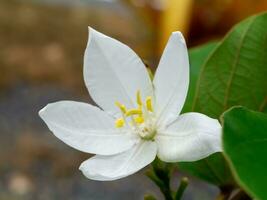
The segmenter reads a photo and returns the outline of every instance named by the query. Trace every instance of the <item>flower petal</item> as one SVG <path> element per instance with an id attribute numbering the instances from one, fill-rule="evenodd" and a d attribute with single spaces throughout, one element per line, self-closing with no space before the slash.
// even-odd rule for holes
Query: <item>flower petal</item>
<path id="1" fill-rule="evenodd" d="M 101 156 L 97 155 L 85 161 L 81 164 L 80 169 L 87 178 L 94 180 L 105 181 L 109 181 L 119 179 L 125 177 L 134 173 L 141 169 L 153 161 L 155 158 L 157 150 L 156 143 L 147 141 L 141 141 L 141 142 L 128 151 L 116 155 L 110 156 Z"/>
<path id="2" fill-rule="evenodd" d="M 89 27 L 89 39 L 85 53 L 84 62 L 84 77 L 86 85 L 93 100 L 103 109 L 113 115 L 119 115 L 119 109 L 115 106 L 115 102 L 118 101 L 124 104 L 128 108 L 132 108 L 136 106 L 136 94 L 139 89 L 143 98 L 152 94 L 152 84 L 147 71 L 144 65 L 139 57 L 127 46 L 114 39 L 111 38 Z"/>
<path id="3" fill-rule="evenodd" d="M 105 155 L 111 155 L 119 153 L 127 150 L 131 148 L 134 144 L 138 142 L 138 138 L 134 135 L 126 133 L 114 128 L 114 119 L 109 116 L 97 107 L 84 103 L 77 102 L 71 101 L 60 101 L 60 102 L 49 104 L 39 112 L 40 117 L 43 119 L 49 128 L 54 134 L 54 135 L 67 144 L 81 151 L 89 153 Z"/>
<path id="4" fill-rule="evenodd" d="M 186 44 L 182 34 L 179 32 L 174 32 L 171 36 L 164 51 L 157 69 L 153 83 L 155 88 L 156 110 L 157 114 L 159 117 L 159 121 L 168 123 L 176 119 L 181 111 L 185 101 L 188 89 L 189 83 L 189 65 L 188 54 Z"/>
<path id="5" fill-rule="evenodd" d="M 180 115 L 177 120 L 176 120 L 166 128 L 166 130 L 162 132 L 157 136 L 156 141 L 158 144 L 158 157 L 162 160 L 166 162 L 191 161 L 199 160 L 208 156 L 216 152 L 222 151 L 221 142 L 221 126 L 218 121 L 207 116 L 199 113 L 188 113 Z"/>

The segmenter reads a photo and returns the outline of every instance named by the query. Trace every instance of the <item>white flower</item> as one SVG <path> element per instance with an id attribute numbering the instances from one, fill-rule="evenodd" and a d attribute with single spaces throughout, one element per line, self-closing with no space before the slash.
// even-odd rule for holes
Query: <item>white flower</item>
<path id="1" fill-rule="evenodd" d="M 153 161 L 157 155 L 161 160 L 167 162 L 190 161 L 196 161 L 221 150 L 221 127 L 218 121 L 202 114 L 193 112 L 179 115 L 186 98 L 189 82 L 189 65 L 187 49 L 184 38 L 180 32 L 173 32 L 164 51 L 152 83 L 145 67 L 141 60 L 130 48 L 116 40 L 89 28 L 89 39 L 84 58 L 84 77 L 86 85 L 92 98 L 103 110 L 89 104 L 71 101 L 63 101 L 50 104 L 38 112 L 55 136 L 67 144 L 81 151 L 96 155 L 82 163 L 80 167 L 84 175 L 90 179 L 105 181 L 106 180 L 115 180 L 133 174 Z"/>

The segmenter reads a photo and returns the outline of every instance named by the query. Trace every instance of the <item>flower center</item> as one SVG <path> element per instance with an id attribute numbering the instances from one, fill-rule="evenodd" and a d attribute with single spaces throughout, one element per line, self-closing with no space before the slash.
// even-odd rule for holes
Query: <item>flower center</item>
<path id="1" fill-rule="evenodd" d="M 117 119 L 115 123 L 116 128 L 121 128 L 125 126 L 126 126 L 130 127 L 133 131 L 135 133 L 139 135 L 142 139 L 147 140 L 153 140 L 157 132 L 155 124 L 155 116 L 153 107 L 152 102 L 152 97 L 150 96 L 146 97 L 146 99 L 144 103 L 142 100 L 141 95 L 139 89 L 136 94 L 136 100 L 138 107 L 136 108 L 131 109 L 127 109 L 124 105 L 116 101 L 116 105 L 120 110 L 122 114 L 122 117 Z"/>

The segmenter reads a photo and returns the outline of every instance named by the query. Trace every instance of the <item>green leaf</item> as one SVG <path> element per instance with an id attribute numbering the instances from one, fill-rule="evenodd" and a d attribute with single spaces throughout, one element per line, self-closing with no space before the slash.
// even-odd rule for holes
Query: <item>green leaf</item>
<path id="1" fill-rule="evenodd" d="M 267 86 L 266 82 L 267 72 L 267 58 L 266 54 L 267 50 L 267 12 L 259 15 L 251 17 L 235 26 L 217 47 L 205 64 L 201 72 L 194 102 L 193 110 L 206 114 L 212 117 L 217 118 L 227 109 L 235 105 L 242 105 L 254 110 L 263 111 L 267 111 Z"/>
<path id="2" fill-rule="evenodd" d="M 180 162 L 178 166 L 180 170 L 185 171 L 192 175 L 200 178 L 208 182 L 222 187 L 226 186 L 230 186 L 234 184 L 233 178 L 232 178 L 230 170 L 224 158 L 221 153 L 216 153 L 204 159 L 194 162 Z"/>
<path id="3" fill-rule="evenodd" d="M 198 79 L 201 68 L 201 67 L 208 56 L 214 49 L 218 43 L 219 42 L 209 42 L 209 43 L 196 47 L 192 48 L 189 50 L 190 70 L 190 81 L 189 88 L 186 101 L 182 111 L 183 113 L 191 111 L 192 109 L 193 100 L 195 95 L 197 79 Z"/>
<path id="4" fill-rule="evenodd" d="M 259 112 L 251 111 L 247 109 L 240 107 L 236 107 L 226 112 L 223 116 L 223 148 L 232 170 L 238 183 L 251 195 L 255 198 L 260 200 L 267 199 L 267 189 L 266 191 L 267 179 L 266 171 L 267 161 L 267 115 Z"/>
<path id="5" fill-rule="evenodd" d="M 198 82 L 192 111 L 203 113 L 214 118 L 218 118 L 225 110 L 234 105 L 242 105 L 255 110 L 267 112 L 267 86 L 266 82 L 267 72 L 267 58 L 266 54 L 267 50 L 267 14 L 263 13 L 249 18 L 236 25 L 215 48 L 203 65 Z M 222 154 L 218 153 L 203 160 L 196 162 L 180 164 L 180 168 L 202 179 L 222 187 L 234 184 L 232 176 Z"/>

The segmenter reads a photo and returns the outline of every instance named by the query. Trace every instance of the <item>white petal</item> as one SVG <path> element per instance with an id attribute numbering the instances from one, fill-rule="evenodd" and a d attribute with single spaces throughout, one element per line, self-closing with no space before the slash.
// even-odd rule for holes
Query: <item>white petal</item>
<path id="1" fill-rule="evenodd" d="M 158 157 L 162 160 L 166 162 L 190 161 L 194 161 L 199 160 L 208 156 L 216 152 L 222 151 L 221 142 L 221 126 L 218 121 L 207 116 L 199 113 L 187 113 L 180 116 L 161 133 L 157 136 L 156 140 L 158 144 Z"/>
<path id="2" fill-rule="evenodd" d="M 129 108 L 132 108 L 136 106 L 136 93 L 139 89 L 143 98 L 152 94 L 152 84 L 147 71 L 144 65 L 139 57 L 127 46 L 114 39 L 111 38 L 89 27 L 89 39 L 85 53 L 84 62 L 84 77 L 86 85 L 93 100 L 103 109 L 111 114 L 116 115 L 119 113 L 119 109 L 115 105 L 116 100 L 124 104 Z"/>
<path id="3" fill-rule="evenodd" d="M 188 89 L 189 81 L 189 65 L 188 54 L 186 44 L 184 38 L 180 32 L 174 32 L 171 36 L 164 51 L 157 69 L 153 83 L 155 88 L 156 107 L 156 111 L 160 121 L 164 121 L 164 123 L 168 123 L 176 119 L 181 111 L 185 101 Z"/>
<path id="4" fill-rule="evenodd" d="M 49 128 L 54 134 L 54 135 L 67 144 L 81 151 L 89 153 L 105 155 L 111 155 L 119 153 L 125 151 L 129 149 L 136 143 L 137 143 L 138 139 L 135 135 L 131 135 L 114 128 L 114 119 L 108 115 L 98 108 L 89 104 L 71 101 L 62 101 L 55 103 L 49 104 L 39 112 L 40 117 L 43 119 Z"/>
<path id="5" fill-rule="evenodd" d="M 86 177 L 93 180 L 106 181 L 114 180 L 122 178 L 132 174 L 138 171 L 153 161 L 155 158 L 157 150 L 156 143 L 152 142 L 141 141 L 138 145 L 135 146 L 131 149 L 125 152 L 116 155 L 110 156 L 101 156 L 97 155 L 85 161 L 81 164 L 80 169 Z"/>

